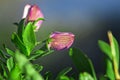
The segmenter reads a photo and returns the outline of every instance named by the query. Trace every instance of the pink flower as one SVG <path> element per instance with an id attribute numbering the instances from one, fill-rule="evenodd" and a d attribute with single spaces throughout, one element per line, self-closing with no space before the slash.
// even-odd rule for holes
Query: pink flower
<path id="1" fill-rule="evenodd" d="M 23 17 L 21 18 L 26 18 L 26 21 L 27 23 L 31 21 L 34 21 L 40 18 L 44 18 L 44 17 L 40 9 L 37 5 L 31 5 L 27 4 L 24 8 Z M 34 25 L 36 26 L 35 31 L 37 31 L 40 27 L 43 22 L 44 21 L 40 20 Z"/>
<path id="2" fill-rule="evenodd" d="M 74 41 L 74 37 L 75 35 L 71 33 L 67 32 L 55 32 L 50 35 L 50 40 L 48 44 L 48 48 L 52 48 L 56 50 L 68 49 L 73 43 Z"/>

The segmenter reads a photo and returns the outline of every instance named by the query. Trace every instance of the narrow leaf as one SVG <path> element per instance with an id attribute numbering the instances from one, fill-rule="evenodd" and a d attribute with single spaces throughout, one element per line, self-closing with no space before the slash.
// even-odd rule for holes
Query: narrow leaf
<path id="1" fill-rule="evenodd" d="M 7 67 L 10 72 L 13 68 L 14 66 L 14 64 L 13 57 L 12 57 L 8 59 L 7 62 Z"/>
<path id="2" fill-rule="evenodd" d="M 115 49 L 116 57 L 115 56 L 117 63 L 119 69 L 119 46 L 117 41 L 113 35 L 113 42 L 115 46 L 114 49 Z"/>
<path id="3" fill-rule="evenodd" d="M 106 63 L 106 77 L 107 77 L 111 80 L 115 80 L 115 74 L 114 73 L 112 61 L 109 59 L 107 58 L 105 59 Z"/>
<path id="4" fill-rule="evenodd" d="M 25 25 L 25 19 L 23 19 L 19 22 L 18 27 L 17 33 L 21 40 L 22 40 L 22 35 L 24 31 Z"/>
<path id="5" fill-rule="evenodd" d="M 101 40 L 99 40 L 98 43 L 100 48 L 105 55 L 108 56 L 109 59 L 112 60 L 112 56 L 111 49 L 109 44 Z"/>
<path id="6" fill-rule="evenodd" d="M 68 67 L 64 69 L 57 75 L 56 80 L 61 80 L 61 76 L 65 76 L 66 74 L 72 70 L 72 68 L 70 67 Z"/>
<path id="7" fill-rule="evenodd" d="M 14 44 L 20 49 L 20 51 L 26 55 L 27 55 L 28 52 L 27 51 L 25 46 L 19 37 L 16 33 L 13 33 L 12 35 L 12 39 L 11 39 Z"/>
<path id="8" fill-rule="evenodd" d="M 7 53 L 12 56 L 14 56 L 15 53 L 11 50 L 7 48 L 6 49 Z"/>

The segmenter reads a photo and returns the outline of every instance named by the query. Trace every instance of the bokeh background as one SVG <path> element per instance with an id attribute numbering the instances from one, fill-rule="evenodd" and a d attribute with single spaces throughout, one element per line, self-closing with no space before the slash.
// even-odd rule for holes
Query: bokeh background
<path id="1" fill-rule="evenodd" d="M 75 40 L 75 41 L 72 47 L 77 47 L 84 51 L 92 60 L 95 68 L 96 72 L 98 75 L 104 72 L 104 60 L 103 62 L 104 57 L 103 53 L 100 50 L 98 46 L 98 40 L 101 39 L 107 41 L 107 30 L 111 30 L 119 42 L 120 42 L 120 0 L 71 0 L 0 0 L 0 47 L 1 49 L 4 42 L 10 49 L 14 49 L 14 45 L 12 44 L 10 39 L 12 32 L 16 31 L 17 27 L 12 24 L 15 22 L 19 22 L 21 19 L 23 12 L 24 6 L 27 4 L 38 4 L 44 14 L 45 18 L 45 20 L 42 26 L 38 32 L 37 34 L 37 38 L 38 40 L 42 40 L 46 38 L 51 32 L 56 31 L 72 32 L 76 35 Z M 63 50 L 65 51 L 59 51 L 47 56 L 40 59 L 38 59 L 36 63 L 42 64 L 44 67 L 44 71 L 50 71 L 54 74 L 58 73 L 59 71 L 68 66 L 72 66 L 74 71 L 76 72 L 76 70 L 72 62 L 72 61 L 68 55 L 68 50 Z"/>

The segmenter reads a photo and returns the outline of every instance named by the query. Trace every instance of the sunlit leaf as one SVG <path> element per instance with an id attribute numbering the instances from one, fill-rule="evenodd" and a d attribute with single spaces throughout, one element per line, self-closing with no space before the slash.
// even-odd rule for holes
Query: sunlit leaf
<path id="1" fill-rule="evenodd" d="M 33 24 L 34 23 L 30 22 L 27 24 L 22 36 L 23 38 L 23 43 L 24 43 L 28 53 L 27 55 L 29 56 L 31 51 L 32 51 L 35 46 L 36 42 L 36 39 L 35 34 L 33 28 Z"/>
<path id="2" fill-rule="evenodd" d="M 111 49 L 109 44 L 101 40 L 98 41 L 99 46 L 103 53 L 106 53 L 104 54 L 110 58 L 111 61 L 112 59 Z"/>
<path id="3" fill-rule="evenodd" d="M 10 72 L 12 68 L 13 70 L 14 64 L 13 57 L 10 57 L 7 61 L 7 67 Z"/>

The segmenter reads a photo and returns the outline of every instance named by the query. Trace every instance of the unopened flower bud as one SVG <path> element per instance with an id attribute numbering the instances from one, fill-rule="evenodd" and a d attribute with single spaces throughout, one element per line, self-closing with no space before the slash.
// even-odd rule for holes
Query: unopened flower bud
<path id="1" fill-rule="evenodd" d="M 44 18 L 44 17 L 40 9 L 37 5 L 31 5 L 27 4 L 24 9 L 23 16 L 22 18 L 26 18 L 26 23 L 31 22 L 32 22 L 39 19 L 40 18 Z M 37 31 L 40 27 L 43 21 L 44 20 L 40 20 L 34 25 L 36 26 L 35 31 Z"/>
<path id="2" fill-rule="evenodd" d="M 74 37 L 75 35 L 71 33 L 67 32 L 55 32 L 50 35 L 50 40 L 48 46 L 48 48 L 52 48 L 56 50 L 60 50 L 67 49 L 72 45 L 74 41 Z"/>

